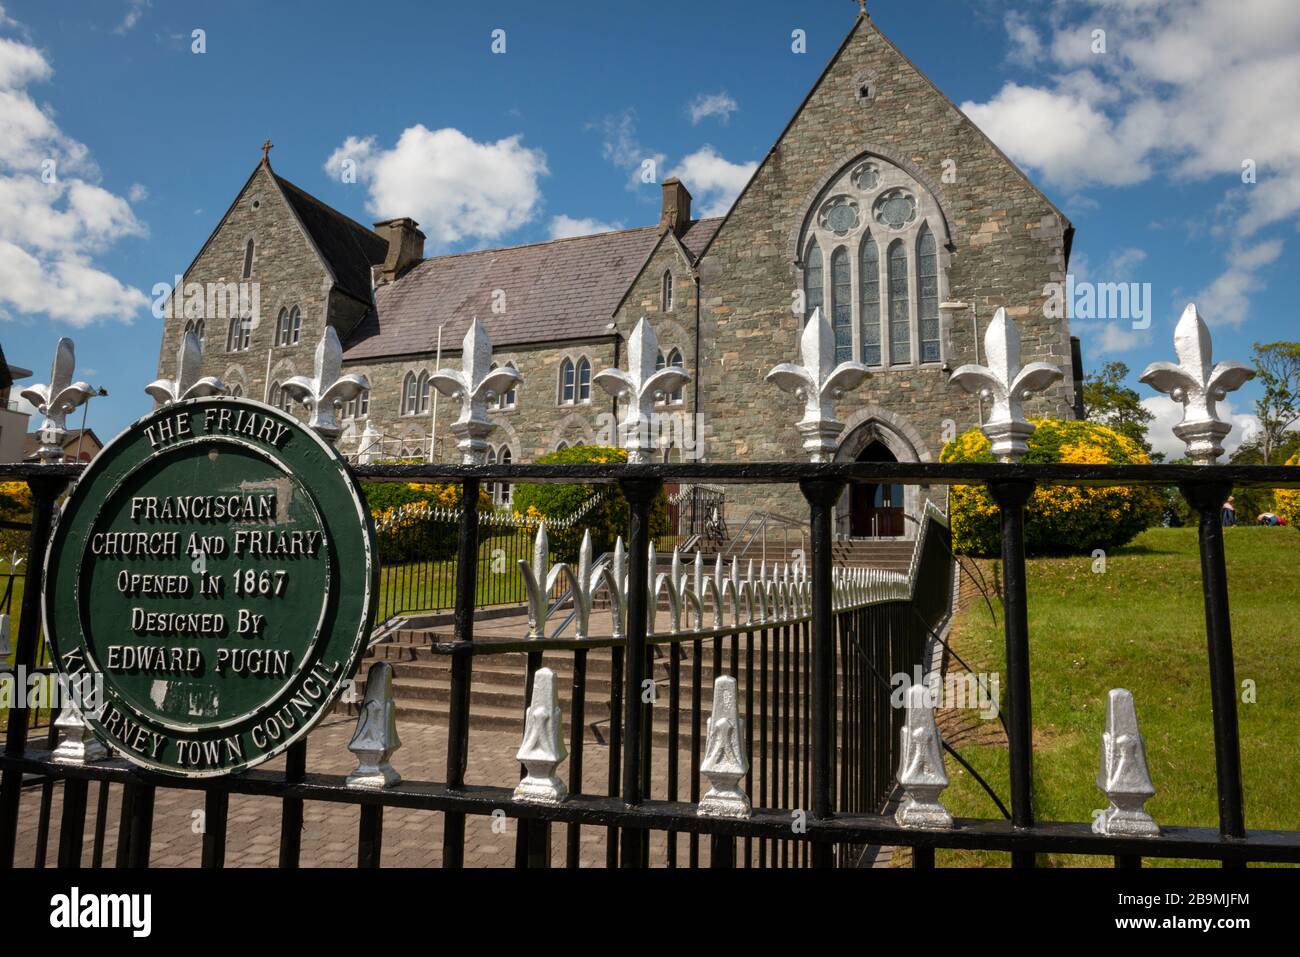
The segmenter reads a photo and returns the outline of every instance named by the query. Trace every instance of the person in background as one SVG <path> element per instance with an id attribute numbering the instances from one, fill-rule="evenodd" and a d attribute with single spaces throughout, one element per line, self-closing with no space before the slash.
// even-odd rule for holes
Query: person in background
<path id="1" fill-rule="evenodd" d="M 1222 520 L 1223 526 L 1230 527 L 1236 524 L 1235 502 L 1233 496 L 1229 496 L 1223 507 Z"/>

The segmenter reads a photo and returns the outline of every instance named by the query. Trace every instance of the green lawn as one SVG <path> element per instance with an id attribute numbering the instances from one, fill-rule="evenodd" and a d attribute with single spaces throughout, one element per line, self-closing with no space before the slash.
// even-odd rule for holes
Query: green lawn
<path id="1" fill-rule="evenodd" d="M 1109 556 L 1104 574 L 1093 573 L 1091 557 L 1030 560 L 1028 581 L 1033 713 L 1035 806 L 1040 821 L 1089 821 L 1105 800 L 1095 785 L 1107 690 L 1121 686 L 1133 691 L 1157 795 L 1146 806 L 1158 823 L 1217 827 L 1217 803 L 1205 632 L 1195 529 L 1153 529 Z M 1300 691 L 1295 676 L 1300 664 L 1300 589 L 1295 586 L 1300 563 L 1300 534 L 1289 528 L 1236 527 L 1225 532 L 1237 682 L 1254 681 L 1256 703 L 1239 703 L 1247 828 L 1300 828 L 1300 749 L 1294 747 L 1300 725 Z M 1000 603 L 995 627 L 982 601 L 971 605 L 954 626 L 953 645 L 974 670 L 1005 673 Z M 949 759 L 950 785 L 944 801 L 957 816 L 997 817 L 999 813 L 977 783 Z M 1007 752 L 1003 745 L 965 745 L 960 750 L 1009 805 Z M 939 865 L 1005 865 L 1008 855 L 939 851 Z M 1109 859 L 1043 855 L 1042 864 L 1109 866 Z M 984 565 L 987 576 L 996 563 Z"/>

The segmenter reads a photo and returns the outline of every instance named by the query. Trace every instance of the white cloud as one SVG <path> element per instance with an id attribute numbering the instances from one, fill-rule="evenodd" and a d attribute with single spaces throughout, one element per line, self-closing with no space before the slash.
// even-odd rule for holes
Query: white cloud
<path id="1" fill-rule="evenodd" d="M 409 216 L 417 220 L 436 250 L 458 243 L 496 240 L 534 219 L 543 204 L 539 180 L 548 173 L 544 151 L 523 146 L 519 134 L 491 142 L 477 142 L 455 128 L 431 130 L 419 124 L 405 129 L 392 149 L 378 146 L 374 137 L 348 137 L 325 161 L 326 172 L 340 177 L 348 160 L 353 162 L 358 181 L 368 185 L 367 211 L 379 218 Z"/>
<path id="2" fill-rule="evenodd" d="M 1150 175 L 1150 167 L 1130 145 L 1108 116 L 1081 97 L 1067 93 L 1007 83 L 988 103 L 965 102 L 961 109 L 1012 158 L 1044 173 L 1046 180 L 1069 189 L 1091 184 L 1126 185 L 1143 181 Z"/>
<path id="3" fill-rule="evenodd" d="M 697 125 L 703 120 L 712 116 L 718 117 L 723 124 L 728 123 L 731 114 L 738 109 L 738 103 L 726 90 L 711 94 L 698 94 L 687 108 L 693 124 Z"/>
<path id="4" fill-rule="evenodd" d="M 1094 186 L 1124 186 L 1159 177 L 1176 184 L 1216 177 L 1233 184 L 1201 229 L 1228 242 L 1228 268 L 1201 292 L 1221 322 L 1237 325 L 1248 315 L 1250 293 L 1258 289 L 1265 268 L 1279 259 L 1281 247 L 1251 239 L 1264 228 L 1286 221 L 1300 225 L 1300 55 L 1300 3 L 1285 0 L 1056 0 L 1030 13 L 1007 14 L 1004 21 L 1010 44 L 1009 62 L 1034 69 L 1033 85 L 1008 82 L 985 103 L 963 103 L 963 108 L 1007 153 L 1051 184 L 1073 190 Z M 1105 53 L 1093 52 L 1093 30 L 1105 30 Z M 1242 183 L 1243 163 L 1254 167 L 1257 182 Z"/>
<path id="5" fill-rule="evenodd" d="M 718 216 L 726 213 L 757 167 L 757 162 L 734 163 L 719 155 L 712 146 L 706 145 L 700 149 L 682 158 L 670 175 L 679 177 L 700 204 L 698 216 Z"/>
<path id="6" fill-rule="evenodd" d="M 95 266 L 92 256 L 124 238 L 147 236 L 147 227 L 136 218 L 128 200 L 96 184 L 99 174 L 86 146 L 64 134 L 47 111 L 37 105 L 26 88 L 29 84 L 48 81 L 54 74 L 49 62 L 37 48 L 9 37 L 0 37 L 0 320 L 25 315 L 42 315 L 80 327 L 101 318 L 129 321 L 149 305 L 148 296 Z M 16 25 L 0 10 L 0 26 L 11 29 Z"/>
<path id="7" fill-rule="evenodd" d="M 1195 296 L 1199 312 L 1208 324 L 1240 327 L 1249 317 L 1250 296 L 1264 287 L 1265 282 L 1260 273 L 1279 258 L 1285 245 L 1279 238 L 1255 243 L 1234 242 L 1229 250 L 1227 269 Z"/>
<path id="8" fill-rule="evenodd" d="M 1071 330 L 1078 335 L 1088 352 L 1099 355 L 1108 355 L 1126 353 L 1150 344 L 1152 340 L 1149 330 L 1134 330 L 1130 323 L 1118 320 L 1097 323 L 1079 322 L 1072 322 Z"/>
<path id="9" fill-rule="evenodd" d="M 624 228 L 622 222 L 606 222 L 592 218 L 576 218 L 561 214 L 552 218 L 549 227 L 549 231 L 551 239 L 559 239 L 613 231 Z"/>
<path id="10" fill-rule="evenodd" d="M 128 198 L 130 202 L 135 203 L 141 202 L 148 198 L 149 194 L 147 187 L 139 183 L 134 183 L 130 188 L 128 194 Z"/>
<path id="11" fill-rule="evenodd" d="M 113 31 L 118 34 L 124 34 L 133 28 L 143 15 L 145 11 L 150 5 L 150 0 L 127 0 L 127 8 L 124 18 Z"/>
<path id="12" fill-rule="evenodd" d="M 607 116 L 598 123 L 591 125 L 602 133 L 602 157 L 628 173 L 626 189 L 635 190 L 648 183 L 657 183 L 660 179 L 660 172 L 667 159 L 665 154 L 646 147 L 641 143 L 637 135 L 635 110 L 629 108 L 620 113 Z"/>

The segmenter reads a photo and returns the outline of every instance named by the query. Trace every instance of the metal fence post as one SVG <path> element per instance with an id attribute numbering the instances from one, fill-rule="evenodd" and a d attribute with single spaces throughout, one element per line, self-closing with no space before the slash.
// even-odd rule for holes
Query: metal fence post
<path id="1" fill-rule="evenodd" d="M 629 534 L 628 617 L 626 651 L 626 679 L 624 699 L 624 744 L 622 786 L 622 799 L 631 807 L 642 801 L 642 768 L 644 715 L 645 707 L 642 702 L 642 683 L 646 674 L 646 644 L 649 582 L 654 570 L 649 568 L 650 524 L 651 505 L 663 485 L 659 479 L 622 479 L 619 484 L 630 506 Z M 635 828 L 624 827 L 620 832 L 621 866 L 627 868 L 646 866 L 646 834 Z"/>
<path id="2" fill-rule="evenodd" d="M 1222 520 L 1222 508 L 1232 490 L 1232 483 L 1220 481 L 1186 483 L 1181 488 L 1182 494 L 1199 515 L 1199 542 L 1208 648 L 1219 809 L 1220 831 L 1224 837 L 1246 837 L 1244 815 L 1237 703 Z"/>
<path id="3" fill-rule="evenodd" d="M 1001 547 L 1004 575 L 1004 628 L 1008 691 L 1007 704 L 1012 825 L 1018 828 L 1032 827 L 1034 823 L 1032 780 L 1032 715 L 1027 616 L 1027 594 L 1024 543 L 1025 506 L 1034 491 L 1035 483 L 1031 480 L 990 480 L 988 487 L 1000 510 L 1001 528 Z M 1012 867 L 1034 867 L 1034 855 L 1032 851 L 1012 852 Z"/>
<path id="4" fill-rule="evenodd" d="M 833 787 L 831 721 L 835 702 L 832 684 L 834 646 L 832 541 L 834 508 L 845 487 L 844 481 L 827 479 L 806 479 L 800 481 L 800 488 L 810 507 L 810 530 L 812 561 L 812 695 L 811 816 L 815 819 L 828 819 L 833 811 Z M 833 867 L 834 847 L 828 843 L 814 843 L 812 849 L 812 866 L 822 868 Z"/>
<path id="5" fill-rule="evenodd" d="M 37 652 L 45 551 L 50 537 L 55 500 L 67 484 L 66 478 L 36 477 L 28 480 L 33 502 L 32 526 L 27 559 L 27 567 L 14 660 L 15 668 L 31 669 L 34 665 Z M 22 775 L 20 770 L 6 767 L 0 775 L 0 868 L 13 867 L 16 843 Z M 8 756 L 19 757 L 25 752 L 29 718 L 26 696 L 20 694 L 9 711 L 4 753 Z"/>
<path id="6" fill-rule="evenodd" d="M 473 638 L 479 531 L 478 501 L 480 485 L 478 478 L 466 478 L 462 484 L 462 503 L 457 550 L 454 636 L 459 648 L 452 657 L 451 682 L 449 704 L 446 784 L 449 789 L 458 790 L 463 786 L 467 762 L 472 658 L 468 644 Z M 464 856 L 465 814 L 448 812 L 444 816 L 443 849 L 443 867 L 462 868 Z"/>

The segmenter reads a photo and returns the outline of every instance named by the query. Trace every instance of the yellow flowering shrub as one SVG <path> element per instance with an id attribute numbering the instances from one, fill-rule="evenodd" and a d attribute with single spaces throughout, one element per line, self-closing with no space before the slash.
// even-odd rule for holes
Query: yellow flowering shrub
<path id="1" fill-rule="evenodd" d="M 1296 527 L 1300 521 L 1300 489 L 1277 489 L 1274 494 L 1275 501 L 1274 510 L 1289 526 Z M 1286 461 L 1286 465 L 1300 468 L 1300 454 Z"/>
<path id="2" fill-rule="evenodd" d="M 1156 489 L 1144 487 L 1099 487 L 1039 486 L 1026 507 L 1026 551 L 1031 555 L 1086 554 L 1097 548 L 1112 549 L 1127 543 L 1142 531 L 1161 523 L 1164 502 Z M 1035 433 L 1030 437 L 1024 463 L 1109 464 L 1149 464 L 1149 458 L 1140 445 L 1104 425 L 1085 421 L 1037 419 Z M 999 510 L 986 489 L 981 486 L 953 486 L 950 501 L 953 542 L 958 551 L 979 555 L 997 555 L 1000 551 Z M 957 436 L 941 452 L 941 462 L 994 461 L 989 441 L 978 428 Z"/>
<path id="3" fill-rule="evenodd" d="M 444 559 L 454 554 L 458 535 L 456 523 L 415 514 L 420 507 L 459 509 L 463 490 L 459 484 L 405 483 L 363 483 L 362 489 L 377 528 L 381 560 L 389 565 L 425 559 Z M 481 487 L 477 506 L 480 512 L 493 510 L 491 498 Z"/>
<path id="4" fill-rule="evenodd" d="M 25 481 L 0 482 L 0 519 L 11 522 L 28 523 L 31 519 L 32 500 L 29 487 Z M 7 567 L 16 551 L 19 558 L 26 559 L 30 533 L 21 529 L 0 529 L 0 555 L 4 560 Z"/>

